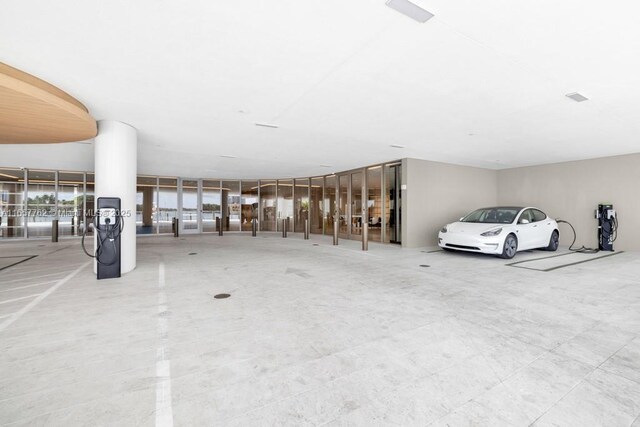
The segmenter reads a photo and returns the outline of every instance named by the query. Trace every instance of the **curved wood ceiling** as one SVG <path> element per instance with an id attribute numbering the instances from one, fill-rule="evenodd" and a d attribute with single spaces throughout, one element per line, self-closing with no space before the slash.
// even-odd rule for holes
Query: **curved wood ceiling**
<path id="1" fill-rule="evenodd" d="M 24 144 L 57 143 L 79 141 L 95 137 L 97 133 L 97 127 L 95 119 L 91 116 L 85 106 L 71 96 L 54 86 L 31 75 L 0 62 L 0 144 Z"/>

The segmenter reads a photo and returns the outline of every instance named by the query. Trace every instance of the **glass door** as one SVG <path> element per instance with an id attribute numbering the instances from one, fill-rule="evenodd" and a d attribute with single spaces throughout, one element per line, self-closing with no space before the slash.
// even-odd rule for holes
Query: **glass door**
<path id="1" fill-rule="evenodd" d="M 334 230 L 334 223 L 337 212 L 336 187 L 336 175 L 333 175 L 325 177 L 324 206 L 324 234 L 327 235 L 333 236 Z"/>
<path id="2" fill-rule="evenodd" d="M 241 227 L 242 231 L 252 231 L 252 224 L 254 219 L 258 221 L 259 205 L 259 198 L 258 181 L 247 181 L 243 180 L 241 183 Z M 259 229 L 259 223 L 256 223 L 257 229 Z"/>
<path id="3" fill-rule="evenodd" d="M 349 187 L 350 175 L 340 175 L 338 178 L 338 195 L 339 219 L 338 217 L 339 225 L 339 238 L 349 239 L 350 223 L 350 214 Z"/>
<path id="4" fill-rule="evenodd" d="M 201 219 L 200 221 L 200 208 L 199 181 L 194 179 L 181 179 L 181 220 L 179 226 L 181 233 L 188 234 L 198 233 L 200 230 Z"/>
<path id="5" fill-rule="evenodd" d="M 401 244 L 401 164 L 395 165 L 386 165 L 385 169 L 384 188 L 385 186 L 384 197 L 385 206 L 384 211 L 384 242 Z"/>
<path id="6" fill-rule="evenodd" d="M 351 174 L 351 219 L 350 224 L 351 228 L 350 233 L 350 238 L 356 240 L 360 240 L 362 233 L 363 215 L 362 193 L 363 177 L 362 172 L 356 172 Z"/>
<path id="7" fill-rule="evenodd" d="M 202 232 L 214 232 L 218 231 L 217 225 L 218 223 L 217 219 L 221 218 L 221 189 L 219 180 L 203 180 L 202 191 Z"/>

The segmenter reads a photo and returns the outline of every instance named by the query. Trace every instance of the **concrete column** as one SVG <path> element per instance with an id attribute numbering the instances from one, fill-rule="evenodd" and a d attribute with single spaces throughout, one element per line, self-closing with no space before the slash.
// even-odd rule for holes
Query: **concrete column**
<path id="1" fill-rule="evenodd" d="M 124 227 L 121 237 L 121 273 L 124 274 L 133 270 L 136 266 L 136 192 L 137 170 L 137 130 L 131 126 L 121 122 L 109 120 L 98 121 L 98 134 L 95 139 L 95 196 L 96 206 L 99 197 L 117 197 L 121 199 L 121 208 L 124 215 Z M 94 262 L 94 272 L 97 272 L 97 263 Z"/>
<path id="2" fill-rule="evenodd" d="M 152 226 L 153 224 L 152 218 L 153 202 L 153 193 L 154 187 L 142 187 L 143 199 L 143 203 L 142 216 L 143 226 Z"/>

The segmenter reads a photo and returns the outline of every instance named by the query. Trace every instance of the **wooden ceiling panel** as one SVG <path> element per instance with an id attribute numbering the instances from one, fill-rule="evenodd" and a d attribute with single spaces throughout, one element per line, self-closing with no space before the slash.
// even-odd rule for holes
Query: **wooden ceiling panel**
<path id="1" fill-rule="evenodd" d="M 56 87 L 35 77 L 0 62 L 0 144 L 20 144 L 57 143 L 78 141 L 90 139 L 96 136 L 97 128 L 96 122 L 81 103 Z"/>

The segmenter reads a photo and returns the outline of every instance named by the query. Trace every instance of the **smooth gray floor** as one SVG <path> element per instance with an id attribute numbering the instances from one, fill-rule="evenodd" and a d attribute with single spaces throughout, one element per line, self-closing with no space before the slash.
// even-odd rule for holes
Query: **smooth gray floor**
<path id="1" fill-rule="evenodd" d="M 286 240 L 275 234 L 258 236 L 227 234 L 183 237 L 145 237 L 138 240 L 138 269 L 122 278 L 97 282 L 76 240 L 47 243 L 43 241 L 0 243 L 0 256 L 39 255 L 33 259 L 0 272 L 0 423 L 14 425 L 174 425 L 179 426 L 326 425 L 419 425 L 456 426 L 477 425 L 640 426 L 640 253 L 626 253 L 548 272 L 506 266 L 507 261 L 487 256 L 401 249 L 395 246 L 371 244 L 369 253 L 360 252 L 358 242 L 344 242 L 335 248 L 325 236 L 306 241 L 293 234 Z M 517 254 L 516 261 L 550 256 L 544 251 Z M 213 299 L 213 295 L 230 292 L 230 299 Z"/>

